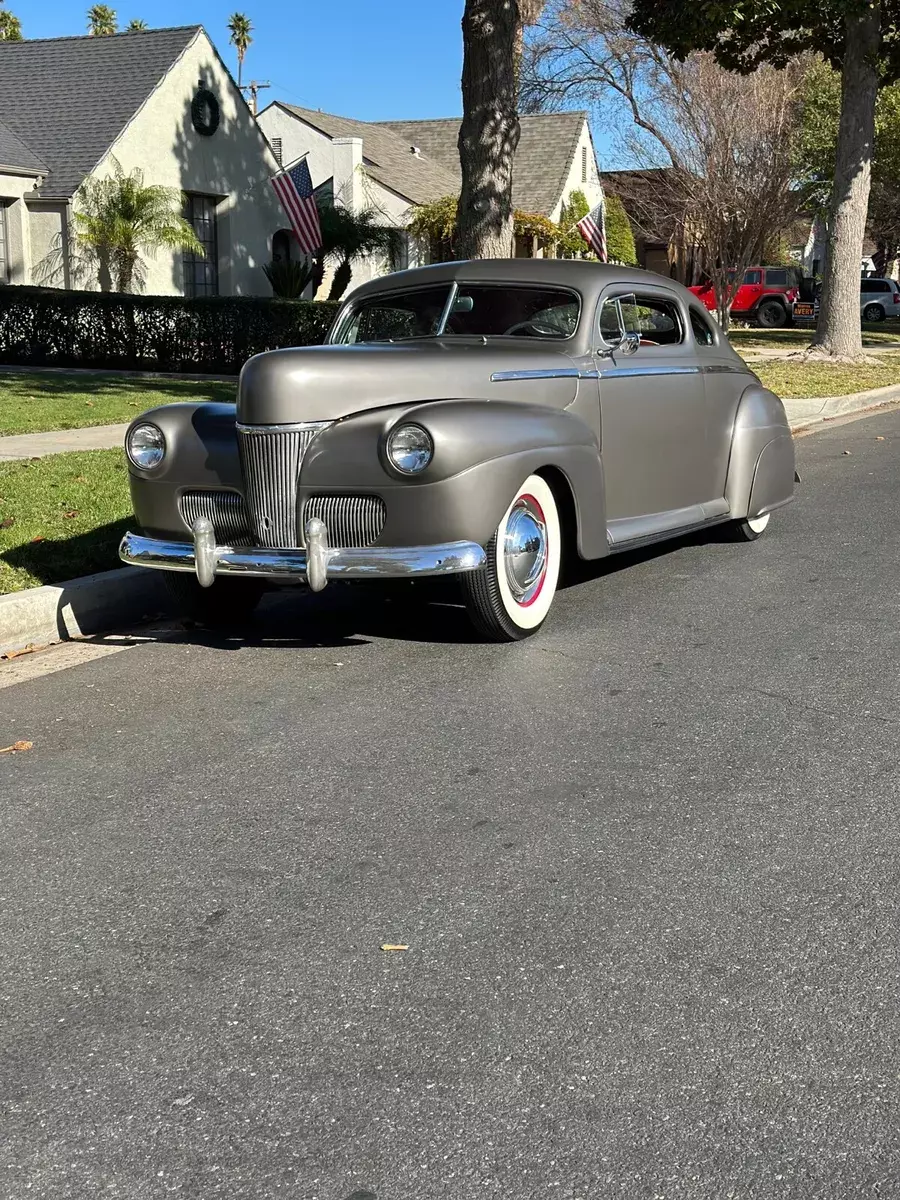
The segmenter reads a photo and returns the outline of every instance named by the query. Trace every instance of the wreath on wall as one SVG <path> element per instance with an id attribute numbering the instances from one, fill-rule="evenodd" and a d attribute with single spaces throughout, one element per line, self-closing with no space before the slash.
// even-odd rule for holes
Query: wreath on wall
<path id="1" fill-rule="evenodd" d="M 216 97 L 208 88 L 200 87 L 195 94 L 191 104 L 191 117 L 194 128 L 203 136 L 212 136 L 218 128 L 220 121 L 220 107 Z"/>

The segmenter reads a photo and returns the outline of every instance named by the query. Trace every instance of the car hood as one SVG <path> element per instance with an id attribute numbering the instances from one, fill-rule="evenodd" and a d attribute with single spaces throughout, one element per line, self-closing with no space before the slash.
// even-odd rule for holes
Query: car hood
<path id="1" fill-rule="evenodd" d="M 564 407 L 574 400 L 578 382 L 575 364 L 568 354 L 519 339 L 502 342 L 467 341 L 463 343 L 434 339 L 411 343 L 312 347 L 272 351 L 249 359 L 240 375 L 237 404 L 238 421 L 249 424 L 270 424 L 337 419 L 359 411 L 402 404 L 453 398 L 516 399 Z M 524 371 L 541 373 L 563 371 L 570 374 L 511 380 L 492 380 L 492 376 Z"/>

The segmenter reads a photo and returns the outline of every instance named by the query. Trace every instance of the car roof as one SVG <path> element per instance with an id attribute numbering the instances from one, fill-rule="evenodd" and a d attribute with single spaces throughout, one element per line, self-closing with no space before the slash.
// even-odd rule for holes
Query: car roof
<path id="1" fill-rule="evenodd" d="M 352 292 L 353 300 L 392 290 L 401 290 L 456 281 L 548 285 L 557 285 L 583 292 L 597 293 L 610 283 L 630 284 L 636 287 L 663 286 L 682 293 L 686 301 L 693 299 L 683 286 L 667 277 L 638 268 L 580 260 L 515 258 L 511 259 L 475 259 L 436 264 L 413 268 L 377 278 L 362 284 Z"/>

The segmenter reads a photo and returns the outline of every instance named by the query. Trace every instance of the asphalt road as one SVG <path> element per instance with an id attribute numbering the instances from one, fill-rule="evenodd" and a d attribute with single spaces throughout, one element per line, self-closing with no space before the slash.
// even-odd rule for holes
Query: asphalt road
<path id="1" fill-rule="evenodd" d="M 184 634 L 0 690 L 0 744 L 32 739 L 33 751 L 0 757 L 0 1196 L 18 1197 L 381 1200 L 551 1197 L 555 1200 L 900 1196 L 898 837 L 900 413 L 832 428 L 800 441 L 801 496 L 754 546 L 692 541 L 613 564 L 562 594 L 543 636 L 515 647 L 471 645 L 455 611 L 324 596 L 269 608 L 246 640 Z"/>

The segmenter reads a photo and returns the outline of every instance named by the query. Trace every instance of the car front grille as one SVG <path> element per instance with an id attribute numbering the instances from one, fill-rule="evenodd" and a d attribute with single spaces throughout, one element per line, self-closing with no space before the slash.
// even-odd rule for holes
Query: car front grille
<path id="1" fill-rule="evenodd" d="M 315 436 L 332 422 L 309 422 L 296 425 L 274 426 L 237 425 L 238 445 L 251 533 L 257 546 L 272 548 L 292 548 L 302 545 L 302 531 L 298 529 L 297 514 L 299 473 L 303 458 Z"/>
<path id="2" fill-rule="evenodd" d="M 308 498 L 304 506 L 303 527 L 312 518 L 319 518 L 327 527 L 327 542 L 329 546 L 338 548 L 361 547 L 372 545 L 381 534 L 385 520 L 385 505 L 381 497 L 369 495 L 313 495 Z"/>
<path id="3" fill-rule="evenodd" d="M 244 499 L 238 492 L 221 490 L 183 492 L 179 501 L 180 515 L 190 529 L 198 517 L 205 517 L 212 522 L 217 543 L 234 546 L 252 545 L 249 517 Z"/>

